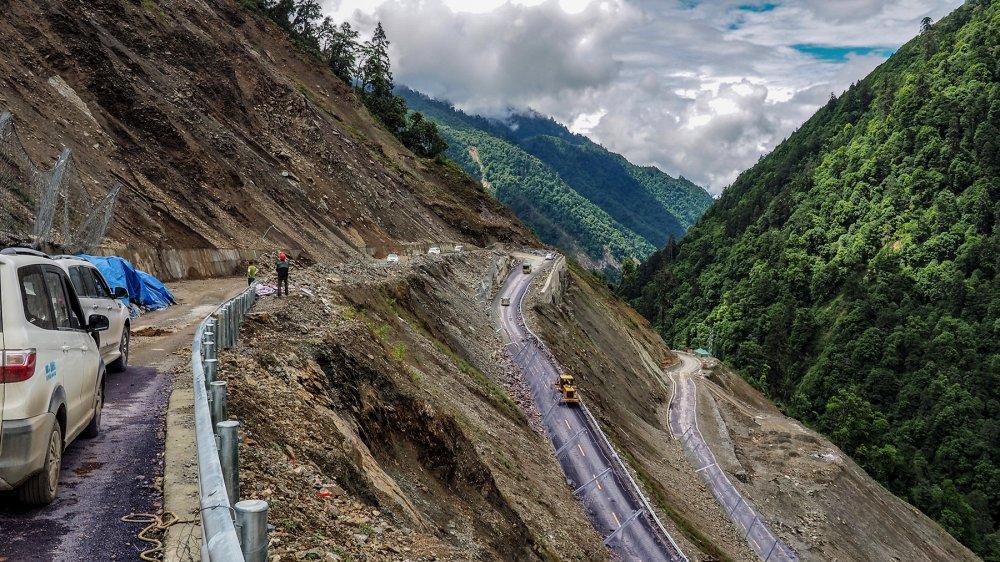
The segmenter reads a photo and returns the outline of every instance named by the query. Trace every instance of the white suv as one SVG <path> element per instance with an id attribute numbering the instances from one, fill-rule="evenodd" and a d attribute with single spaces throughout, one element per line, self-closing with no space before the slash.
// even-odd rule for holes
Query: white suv
<path id="1" fill-rule="evenodd" d="M 86 316 L 67 273 L 49 257 L 33 250 L 10 248 L 0 251 L 0 491 L 17 490 L 21 503 L 43 506 L 56 498 L 63 449 L 78 436 L 94 437 L 99 433 L 104 391 L 104 367 L 95 338 L 98 332 L 107 331 L 109 321 L 102 313 Z"/>
<path id="2" fill-rule="evenodd" d="M 109 321 L 109 329 L 97 338 L 103 360 L 109 371 L 116 373 L 123 372 L 127 369 L 130 339 L 130 311 L 120 300 L 129 297 L 127 290 L 121 287 L 111 290 L 99 270 L 87 261 L 70 256 L 58 256 L 53 258 L 69 275 L 85 314 L 98 314 L 107 316 Z"/>

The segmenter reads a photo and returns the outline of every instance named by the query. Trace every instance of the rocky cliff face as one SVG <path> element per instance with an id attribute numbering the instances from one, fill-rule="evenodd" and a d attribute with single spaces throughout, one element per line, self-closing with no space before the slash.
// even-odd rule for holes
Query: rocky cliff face
<path id="1" fill-rule="evenodd" d="M 4 48 L 0 58 L 0 106 L 13 113 L 29 151 L 38 162 L 56 158 L 62 144 L 72 149 L 84 175 L 105 185 L 115 173 L 128 183 L 109 233 L 108 245 L 183 248 L 286 248 L 300 250 L 314 259 L 340 259 L 368 246 L 455 240 L 484 244 L 499 240 L 527 240 L 525 232 L 506 210 L 463 174 L 449 167 L 415 158 L 369 116 L 347 87 L 307 55 L 297 50 L 275 26 L 249 14 L 231 0 L 169 0 L 160 2 L 113 0 L 46 2 L 24 1 L 6 2 L 0 30 Z"/>

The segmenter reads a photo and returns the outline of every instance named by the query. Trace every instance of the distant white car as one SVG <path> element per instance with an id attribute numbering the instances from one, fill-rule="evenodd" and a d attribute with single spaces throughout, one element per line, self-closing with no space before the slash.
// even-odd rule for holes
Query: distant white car
<path id="1" fill-rule="evenodd" d="M 101 355 L 110 372 L 123 372 L 127 369 L 130 343 L 130 310 L 123 301 L 129 297 L 127 290 L 121 287 L 111 289 L 99 270 L 89 262 L 72 256 L 57 256 L 52 259 L 68 273 L 86 315 L 97 314 L 105 316 L 109 319 L 109 329 L 100 334 L 99 341 Z"/>
<path id="2" fill-rule="evenodd" d="M 400 259 L 398 255 L 399 254 L 391 253 L 387 256 L 386 261 L 389 263 L 397 263 L 401 260 Z"/>
<path id="3" fill-rule="evenodd" d="M 428 251 L 428 255 L 437 255 L 441 254 L 441 250 L 440 247 L 436 246 L 431 246 Z"/>
<path id="4" fill-rule="evenodd" d="M 544 258 L 546 260 L 553 260 L 554 258 L 554 254 L 550 252 L 551 253 L 547 253 Z"/>
<path id="5" fill-rule="evenodd" d="M 454 251 L 457 252 L 461 252 L 464 250 L 464 246 L 461 244 L 456 244 L 454 247 Z"/>

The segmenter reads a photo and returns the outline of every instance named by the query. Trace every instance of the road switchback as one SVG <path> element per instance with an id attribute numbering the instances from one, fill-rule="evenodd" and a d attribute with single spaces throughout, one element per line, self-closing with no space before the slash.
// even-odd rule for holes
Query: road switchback
<path id="1" fill-rule="evenodd" d="M 584 505 L 596 530 L 604 537 L 604 542 L 620 559 L 625 561 L 686 560 L 682 552 L 660 525 L 629 474 L 624 473 L 620 460 L 599 428 L 589 418 L 583 404 L 567 404 L 562 402 L 562 394 L 556 389 L 555 382 L 561 373 L 558 364 L 539 339 L 527 328 L 522 317 L 521 304 L 535 275 L 545 270 L 541 259 L 535 259 L 535 267 L 527 274 L 517 267 L 507 279 L 493 303 L 495 318 L 509 340 L 506 350 L 530 387 L 533 399 L 566 476 L 567 483 L 574 489 L 574 494 Z M 510 306 L 502 306 L 501 300 L 510 298 Z"/>

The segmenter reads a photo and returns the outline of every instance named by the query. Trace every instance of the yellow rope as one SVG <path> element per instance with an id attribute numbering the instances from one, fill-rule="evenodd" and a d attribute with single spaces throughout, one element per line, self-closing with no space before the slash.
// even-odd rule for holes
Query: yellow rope
<path id="1" fill-rule="evenodd" d="M 146 534 L 152 531 L 161 532 L 176 524 L 189 523 L 194 523 L 198 521 L 194 520 L 181 520 L 173 513 L 168 511 L 161 514 L 137 513 L 133 513 L 121 518 L 121 522 L 134 523 L 147 523 L 147 526 L 140 531 L 137 536 L 141 541 L 152 543 L 152 547 L 140 553 L 140 559 L 149 562 L 158 562 L 160 558 L 153 557 L 154 554 L 163 551 L 163 544 L 161 540 Z"/>

